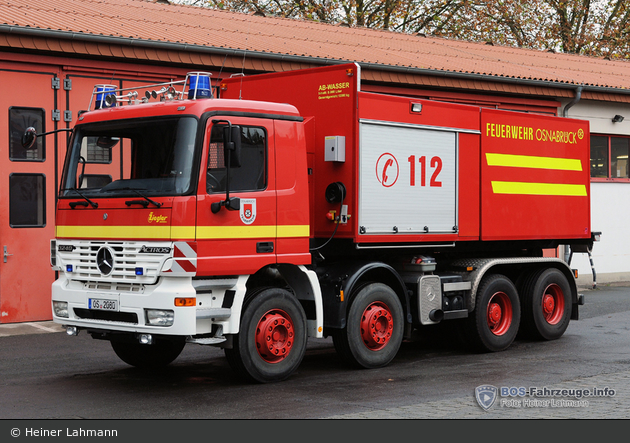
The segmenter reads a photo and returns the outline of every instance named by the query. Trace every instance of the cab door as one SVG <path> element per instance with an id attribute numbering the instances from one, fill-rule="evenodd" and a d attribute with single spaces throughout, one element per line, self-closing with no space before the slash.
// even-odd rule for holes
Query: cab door
<path id="1" fill-rule="evenodd" d="M 265 119 L 214 116 L 210 118 L 206 125 L 199 183 L 196 234 L 198 245 L 198 276 L 251 274 L 268 264 L 276 263 L 276 241 L 277 237 L 275 171 L 273 167 L 275 154 L 273 121 Z M 227 170 L 224 155 L 224 129 L 228 123 L 239 126 L 241 142 L 240 166 L 234 166 Z M 237 198 L 240 207 L 232 209 L 222 205 L 213 212 L 212 206 L 225 202 L 228 190 L 230 199 Z"/>

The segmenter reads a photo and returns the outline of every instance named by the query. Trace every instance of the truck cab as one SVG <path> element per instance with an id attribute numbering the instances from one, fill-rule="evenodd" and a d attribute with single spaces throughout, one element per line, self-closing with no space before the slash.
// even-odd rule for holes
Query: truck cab
<path id="1" fill-rule="evenodd" d="M 310 264 L 309 241 L 309 205 L 302 117 L 292 105 L 215 99 L 210 96 L 190 98 L 185 92 L 143 102 L 101 85 L 95 87 L 95 110 L 82 114 L 72 134 L 61 181 L 56 218 L 56 237 L 51 246 L 53 268 L 60 274 L 52 289 L 53 320 L 67 325 L 71 334 L 85 328 L 93 337 L 111 340 L 115 350 L 134 363 L 138 339 L 158 345 L 139 349 L 173 348 L 173 356 L 186 341 L 219 344 L 239 330 L 241 306 L 254 280 L 273 282 L 278 279 L 277 267 L 297 267 Z M 317 317 L 312 291 L 305 291 L 303 304 L 308 305 L 310 334 L 322 336 L 322 319 Z M 295 281 L 308 281 L 306 270 L 293 272 Z M 150 89 L 147 98 L 159 98 Z"/>

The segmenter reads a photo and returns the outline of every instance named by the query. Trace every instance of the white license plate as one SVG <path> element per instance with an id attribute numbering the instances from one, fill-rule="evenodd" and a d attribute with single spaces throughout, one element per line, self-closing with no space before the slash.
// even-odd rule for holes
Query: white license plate
<path id="1" fill-rule="evenodd" d="M 89 309 L 96 310 L 118 311 L 118 301 L 109 299 L 89 299 L 88 301 Z"/>

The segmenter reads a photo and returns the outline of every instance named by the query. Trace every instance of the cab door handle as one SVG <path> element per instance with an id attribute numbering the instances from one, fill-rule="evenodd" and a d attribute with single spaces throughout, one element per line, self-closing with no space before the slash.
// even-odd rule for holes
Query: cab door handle
<path id="1" fill-rule="evenodd" d="M 274 251 L 274 243 L 272 242 L 258 242 L 256 245 L 256 252 L 259 253 L 270 253 Z"/>

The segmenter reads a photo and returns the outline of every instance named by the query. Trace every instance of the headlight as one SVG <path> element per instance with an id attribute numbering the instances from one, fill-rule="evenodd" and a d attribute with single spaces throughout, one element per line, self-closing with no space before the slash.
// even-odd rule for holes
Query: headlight
<path id="1" fill-rule="evenodd" d="M 69 317 L 68 308 L 68 303 L 66 302 L 56 301 L 52 301 L 52 305 L 54 314 L 58 317 L 68 318 Z"/>
<path id="2" fill-rule="evenodd" d="M 148 324 L 154 326 L 161 326 L 165 327 L 172 326 L 174 322 L 174 310 L 169 310 L 147 309 L 145 311 L 146 315 L 146 319 Z"/>

